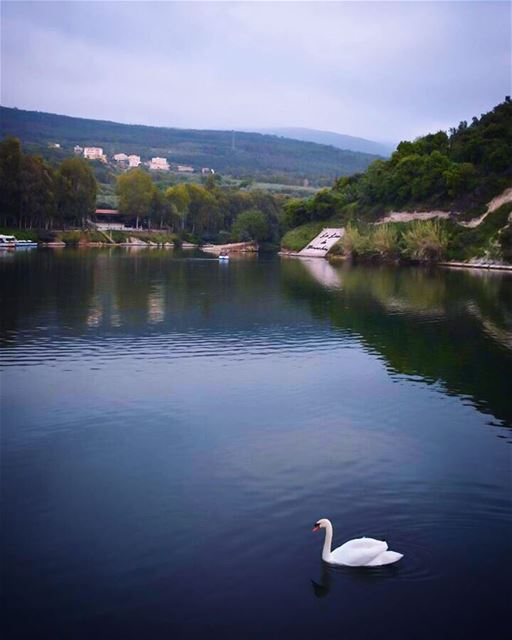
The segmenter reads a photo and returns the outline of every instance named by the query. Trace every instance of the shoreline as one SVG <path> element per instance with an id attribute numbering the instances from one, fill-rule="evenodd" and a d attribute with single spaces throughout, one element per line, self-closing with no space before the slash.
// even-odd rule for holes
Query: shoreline
<path id="1" fill-rule="evenodd" d="M 491 270 L 512 271 L 512 265 L 503 264 L 481 263 L 472 263 L 451 261 L 449 262 L 440 262 L 436 263 L 438 266 L 446 268 L 461 268 L 478 269 Z"/>
<path id="2" fill-rule="evenodd" d="M 258 252 L 258 244 L 252 241 L 248 242 L 231 243 L 220 245 L 207 244 L 200 247 L 202 251 L 216 255 L 220 255 L 222 252 L 231 253 L 254 253 Z"/>
<path id="3" fill-rule="evenodd" d="M 384 265 L 393 266 L 421 266 L 468 269 L 499 270 L 499 271 L 512 272 L 512 264 L 498 263 L 486 263 L 453 261 L 427 262 L 420 262 L 415 264 L 411 263 L 392 261 L 360 261 L 359 264 L 378 266 Z M 330 263 L 340 263 L 351 262 L 350 257 L 341 255 L 328 255 L 324 258 Z M 303 256 L 296 252 L 286 251 L 279 251 L 278 255 L 284 257 L 288 257 L 304 259 L 317 259 L 321 256 L 313 257 Z"/>
<path id="4" fill-rule="evenodd" d="M 63 242 L 56 241 L 54 242 L 39 242 L 35 248 L 50 248 L 54 249 L 73 248 L 121 248 L 176 249 L 187 250 L 198 249 L 212 255 L 218 255 L 223 251 L 234 253 L 258 253 L 253 243 L 241 243 L 221 245 L 208 245 L 203 247 L 189 243 L 184 243 L 179 248 L 170 243 L 159 244 L 155 243 L 108 243 L 96 242 L 72 244 L 67 244 Z M 424 266 L 460 269 L 474 269 L 512 272 L 512 264 L 497 263 L 449 261 L 442 261 L 431 263 L 419 263 L 411 266 Z M 286 258 L 296 258 L 312 260 L 323 259 L 330 263 L 344 263 L 351 260 L 348 256 L 336 255 L 321 257 L 302 256 L 297 252 L 279 250 L 276 255 Z M 377 266 L 386 264 L 397 266 L 396 262 L 371 262 L 363 262 Z"/>

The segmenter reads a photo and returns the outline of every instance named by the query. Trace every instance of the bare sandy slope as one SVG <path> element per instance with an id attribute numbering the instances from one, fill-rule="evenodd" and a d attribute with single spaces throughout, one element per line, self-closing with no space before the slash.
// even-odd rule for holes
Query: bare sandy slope
<path id="1" fill-rule="evenodd" d="M 435 218 L 447 218 L 452 217 L 456 219 L 460 212 L 452 211 L 431 210 L 433 211 L 394 211 L 378 221 L 374 224 L 384 224 L 390 222 L 409 222 L 415 220 L 425 220 Z M 512 186 L 494 198 L 488 203 L 486 211 L 480 216 L 474 219 L 467 221 L 457 221 L 461 225 L 469 228 L 473 228 L 479 225 L 486 217 L 490 213 L 498 208 L 505 203 L 512 202 Z"/>

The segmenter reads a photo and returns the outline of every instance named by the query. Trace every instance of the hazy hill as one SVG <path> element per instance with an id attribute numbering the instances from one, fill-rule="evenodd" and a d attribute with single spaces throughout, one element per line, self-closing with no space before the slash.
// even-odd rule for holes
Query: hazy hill
<path id="1" fill-rule="evenodd" d="M 334 132 L 306 128 L 294 127 L 283 127 L 285 128 L 263 129 L 257 129 L 259 133 L 274 135 L 303 141 L 307 141 L 325 145 L 330 145 L 340 149 L 380 155 L 386 157 L 390 156 L 394 149 L 394 146 L 390 144 L 385 144 L 362 138 Z"/>
<path id="2" fill-rule="evenodd" d="M 258 133 L 168 128 L 138 125 L 132 125 L 9 108 L 0 107 L 0 136 L 13 135 L 19 138 L 27 150 L 40 153 L 45 156 L 70 154 L 74 145 L 103 147 L 108 155 L 118 152 L 141 154 L 143 160 L 155 156 L 167 157 L 170 162 L 192 165 L 196 168 L 209 167 L 219 172 L 237 177 L 254 177 L 258 179 L 277 179 L 297 183 L 306 178 L 316 184 L 330 184 L 334 177 L 364 171 L 377 156 L 367 153 L 343 150 L 329 146 Z M 53 151 L 48 149 L 48 143 L 59 143 L 62 149 Z"/>

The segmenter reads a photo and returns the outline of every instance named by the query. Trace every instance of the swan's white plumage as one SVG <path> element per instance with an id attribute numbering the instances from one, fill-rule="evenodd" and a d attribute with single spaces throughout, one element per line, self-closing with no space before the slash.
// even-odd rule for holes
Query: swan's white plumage
<path id="1" fill-rule="evenodd" d="M 316 523 L 314 531 L 320 528 L 326 528 L 326 534 L 322 555 L 322 559 L 329 564 L 355 567 L 360 566 L 381 566 L 394 563 L 402 558 L 403 554 L 388 550 L 388 546 L 386 542 L 366 537 L 350 540 L 339 547 L 331 551 L 333 531 L 331 522 L 327 519 L 321 519 Z"/>
<path id="2" fill-rule="evenodd" d="M 403 554 L 398 553 L 393 551 L 387 550 L 379 555 L 371 561 L 364 565 L 369 567 L 376 566 L 382 566 L 395 563 L 403 557 Z"/>
<path id="3" fill-rule="evenodd" d="M 374 560 L 388 549 L 387 543 L 376 539 L 363 537 L 358 539 L 351 540 L 345 543 L 331 552 L 328 562 L 335 564 L 342 564 L 348 566 L 364 566 Z"/>

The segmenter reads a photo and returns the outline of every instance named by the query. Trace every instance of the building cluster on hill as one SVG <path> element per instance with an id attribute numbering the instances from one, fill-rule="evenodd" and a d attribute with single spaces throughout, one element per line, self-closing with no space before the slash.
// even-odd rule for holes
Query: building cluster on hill
<path id="1" fill-rule="evenodd" d="M 154 157 L 142 164 L 140 155 L 128 154 L 121 152 L 113 155 L 111 159 L 121 167 L 126 168 L 135 168 L 143 164 L 151 170 L 158 171 L 170 171 L 172 168 L 167 159 L 162 157 Z M 76 145 L 73 152 L 77 155 L 83 155 L 84 158 L 90 160 L 99 160 L 104 163 L 108 163 L 108 158 L 101 147 L 83 147 Z M 177 164 L 174 169 L 180 173 L 195 173 L 194 166 Z M 201 174 L 215 174 L 214 170 L 208 167 L 201 167 Z M 57 148 L 61 145 L 53 145 Z"/>

